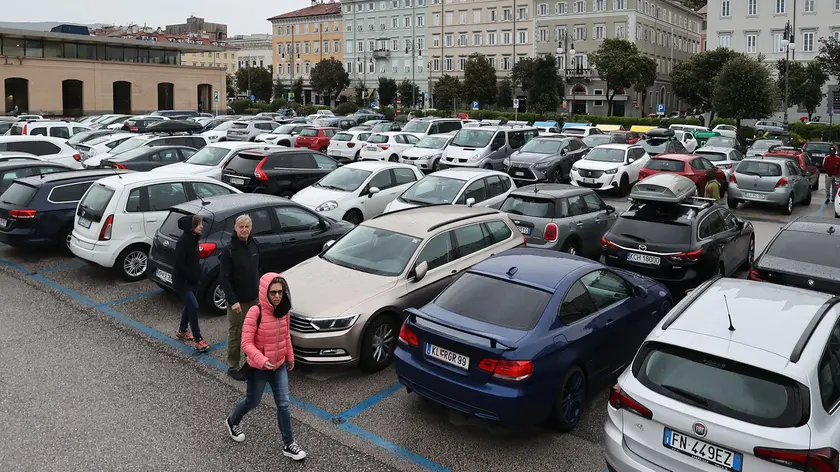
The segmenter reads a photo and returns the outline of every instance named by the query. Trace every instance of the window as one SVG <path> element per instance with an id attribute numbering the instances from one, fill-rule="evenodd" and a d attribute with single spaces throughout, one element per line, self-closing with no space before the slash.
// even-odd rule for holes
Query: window
<path id="1" fill-rule="evenodd" d="M 730 47 L 731 37 L 730 35 L 723 35 L 719 36 L 719 47 L 725 48 L 729 48 Z"/>
<path id="2" fill-rule="evenodd" d="M 452 25 L 453 23 L 453 12 L 450 11 L 445 13 L 445 19 L 446 25 Z"/>
<path id="3" fill-rule="evenodd" d="M 757 36 L 754 34 L 748 34 L 746 37 L 746 53 L 757 53 Z"/>
<path id="4" fill-rule="evenodd" d="M 316 230 L 321 227 L 321 220 L 315 215 L 301 208 L 289 206 L 282 206 L 274 208 L 280 227 L 280 232 L 283 233 L 309 231 Z"/>
<path id="5" fill-rule="evenodd" d="M 826 412 L 831 412 L 840 399 L 840 324 L 834 326 L 831 332 L 822 357 L 818 366 L 818 379 L 822 403 Z"/>
<path id="6" fill-rule="evenodd" d="M 528 42 L 528 34 L 527 30 L 520 30 L 517 32 L 518 44 L 527 44 Z"/>
<path id="7" fill-rule="evenodd" d="M 178 182 L 176 183 L 168 183 L 151 185 L 147 187 L 148 201 L 148 211 L 166 211 L 171 207 L 187 201 L 187 197 L 183 183 Z"/>
<path id="8" fill-rule="evenodd" d="M 511 68 L 511 57 L 509 56 L 503 56 L 502 61 L 502 66 L 503 70 L 510 70 Z"/>
<path id="9" fill-rule="evenodd" d="M 804 12 L 808 13 L 812 13 L 815 12 L 815 0 L 804 0 Z"/>
<path id="10" fill-rule="evenodd" d="M 596 309 L 602 310 L 613 304 L 629 298 L 631 294 L 625 281 L 615 274 L 605 270 L 598 270 L 590 273 L 582 277 L 580 281 L 586 288 L 595 305 Z"/>
<path id="11" fill-rule="evenodd" d="M 448 33 L 445 37 L 445 45 L 447 48 L 453 46 L 453 35 L 449 34 Z"/>
<path id="12" fill-rule="evenodd" d="M 511 32 L 507 31 L 502 33 L 503 35 L 502 44 L 507 45 L 511 44 Z"/>
<path id="13" fill-rule="evenodd" d="M 615 26 L 614 34 L 615 38 L 617 38 L 621 39 L 625 38 L 625 24 L 623 23 L 615 23 L 614 28 Z"/>
<path id="14" fill-rule="evenodd" d="M 549 41 L 549 34 L 547 28 L 541 28 L 537 30 L 537 36 L 536 40 L 539 42 L 545 42 Z"/>
<path id="15" fill-rule="evenodd" d="M 460 198 L 459 197 L 458 203 L 462 204 L 466 204 L 466 201 L 471 198 L 475 199 L 475 203 L 480 203 L 486 199 L 486 191 L 485 184 L 483 179 L 479 179 L 468 186 Z"/>
<path id="16" fill-rule="evenodd" d="M 578 280 L 567 292 L 560 308 L 559 314 L 559 318 L 562 323 L 566 325 L 570 325 L 596 312 L 595 304 L 585 286 Z"/>
<path id="17" fill-rule="evenodd" d="M 512 11 L 510 8 L 507 8 L 503 9 L 503 21 L 512 21 L 513 17 L 512 15 Z"/>
<path id="18" fill-rule="evenodd" d="M 196 195 L 202 198 L 206 198 L 215 196 L 220 195 L 226 195 L 234 193 L 225 187 L 218 185 L 201 182 L 192 182 L 191 185 L 193 190 Z"/>
<path id="19" fill-rule="evenodd" d="M 579 196 L 575 196 L 567 198 L 565 217 L 582 215 L 589 212 L 588 211 L 585 204 L 583 199 Z"/>
<path id="20" fill-rule="evenodd" d="M 463 10 L 459 12 L 459 24 L 466 24 L 467 22 L 467 11 L 465 10 Z"/>
<path id="21" fill-rule="evenodd" d="M 464 257 L 477 252 L 491 245 L 493 243 L 483 229 L 483 225 L 479 224 L 475 224 L 455 229 L 454 233 L 457 244 L 457 252 L 459 257 Z"/>
<path id="22" fill-rule="evenodd" d="M 724 224 L 723 220 L 718 212 L 713 212 L 699 224 L 698 237 L 701 239 L 706 239 L 724 231 Z"/>
<path id="23" fill-rule="evenodd" d="M 722 0 L 721 5 L 720 13 L 721 17 L 730 17 L 731 15 L 731 5 L 730 0 Z"/>
<path id="24" fill-rule="evenodd" d="M 493 176 L 486 179 L 487 193 L 487 198 L 493 198 L 500 195 L 504 194 L 507 190 L 507 188 L 499 176 Z"/>
<path id="25" fill-rule="evenodd" d="M 784 48 L 782 44 L 783 37 L 783 33 L 775 33 L 773 36 L 773 52 L 784 52 Z"/>
<path id="26" fill-rule="evenodd" d="M 606 205 L 597 194 L 593 193 L 583 194 L 583 199 L 589 212 L 593 212 L 606 210 Z"/>
<path id="27" fill-rule="evenodd" d="M 51 190 L 47 200 L 53 203 L 67 203 L 79 201 L 90 186 L 91 186 L 92 182 L 84 182 L 80 183 L 57 186 Z M 26 205 L 30 202 L 28 201 L 23 204 Z"/>
<path id="28" fill-rule="evenodd" d="M 627 0 L 614 0 L 614 10 L 622 10 L 627 9 Z"/>
<path id="29" fill-rule="evenodd" d="M 490 21 L 492 22 L 496 22 L 497 20 L 497 12 L 495 9 L 491 9 L 490 12 Z"/>
<path id="30" fill-rule="evenodd" d="M 415 23 L 417 27 L 425 27 L 425 22 L 424 18 L 426 18 L 422 15 L 417 15 L 416 18 L 416 23 Z"/>
<path id="31" fill-rule="evenodd" d="M 429 271 L 448 263 L 456 259 L 451 239 L 451 232 L 445 232 L 432 238 L 421 251 L 417 259 L 418 263 L 426 261 Z"/>
<path id="32" fill-rule="evenodd" d="M 599 12 L 606 11 L 606 0 L 595 0 L 594 3 L 594 11 Z"/>
<path id="33" fill-rule="evenodd" d="M 566 14 L 567 12 L 567 3 L 565 2 L 559 2 L 555 4 L 555 14 L 559 15 Z"/>
<path id="34" fill-rule="evenodd" d="M 585 13 L 586 11 L 586 1 L 580 0 L 574 2 L 574 12 L 577 13 Z"/>
<path id="35" fill-rule="evenodd" d="M 775 13 L 778 14 L 784 14 L 786 11 L 786 1 L 788 0 L 775 0 Z"/>
<path id="36" fill-rule="evenodd" d="M 418 179 L 415 174 L 411 169 L 402 168 L 392 169 L 393 179 L 396 185 L 401 185 L 414 182 Z"/>
<path id="37" fill-rule="evenodd" d="M 461 57 L 459 59 L 459 71 L 463 71 L 465 69 L 466 59 L 467 58 Z"/>
<path id="38" fill-rule="evenodd" d="M 440 14 L 438 13 L 434 13 L 433 16 L 433 26 L 440 26 Z"/>
<path id="39" fill-rule="evenodd" d="M 497 43 L 497 36 L 496 32 L 488 32 L 487 39 L 487 44 L 490 45 L 496 45 Z"/>
<path id="40" fill-rule="evenodd" d="M 129 196 L 126 203 L 125 211 L 128 213 L 133 213 L 142 212 L 141 203 L 141 188 L 135 188 L 130 191 Z"/>
<path id="41" fill-rule="evenodd" d="M 803 52 L 814 52 L 815 42 L 815 32 L 804 32 L 803 35 L 803 49 L 802 47 Z"/>
<path id="42" fill-rule="evenodd" d="M 475 33 L 473 34 L 472 45 L 475 46 L 481 46 L 482 40 L 482 34 L 480 33 Z"/>
<path id="43" fill-rule="evenodd" d="M 593 39 L 599 40 L 600 39 L 604 39 L 605 37 L 605 25 L 601 24 L 602 25 L 598 25 L 594 26 L 593 33 Z"/>

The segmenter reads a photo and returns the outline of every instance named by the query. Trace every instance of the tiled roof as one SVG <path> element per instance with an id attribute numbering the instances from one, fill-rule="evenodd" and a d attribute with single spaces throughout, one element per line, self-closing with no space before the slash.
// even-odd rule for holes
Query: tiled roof
<path id="1" fill-rule="evenodd" d="M 268 19 L 269 21 L 274 20 L 305 17 L 329 15 L 339 15 L 341 12 L 341 6 L 339 2 L 323 3 L 269 18 Z"/>
<path id="2" fill-rule="evenodd" d="M 223 47 L 227 49 L 240 49 L 229 44 L 226 41 L 215 41 L 207 38 L 197 37 L 192 37 L 185 35 L 179 35 L 159 33 L 148 33 L 142 32 L 138 33 L 120 32 L 113 32 L 106 35 L 106 36 L 114 38 L 130 39 L 143 40 L 153 42 L 158 42 L 190 44 L 204 46 L 210 46 Z"/>

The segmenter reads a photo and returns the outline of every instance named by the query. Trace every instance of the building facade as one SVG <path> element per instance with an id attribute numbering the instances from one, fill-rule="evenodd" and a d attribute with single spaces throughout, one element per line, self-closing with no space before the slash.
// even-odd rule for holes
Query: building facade
<path id="1" fill-rule="evenodd" d="M 705 5 L 698 10 L 698 13 L 702 17 L 701 34 L 701 52 L 706 51 L 708 46 L 707 43 L 707 23 L 708 25 L 707 16 L 707 5 Z"/>
<path id="2" fill-rule="evenodd" d="M 209 34 L 213 40 L 225 40 L 228 35 L 228 29 L 226 24 L 220 24 L 207 22 L 202 18 L 191 16 L 182 24 L 166 25 L 165 30 L 167 34 L 183 35 L 192 34 Z"/>
<path id="3" fill-rule="evenodd" d="M 304 103 L 324 104 L 326 99 L 313 91 L 310 83 L 311 71 L 320 60 L 332 58 L 341 60 L 343 47 L 341 6 L 338 2 L 318 3 L 313 1 L 313 6 L 269 18 L 272 25 L 272 47 L 274 70 L 274 78 L 278 78 L 289 86 L 299 78 L 303 78 L 303 97 L 294 97 L 298 101 Z"/>
<path id="4" fill-rule="evenodd" d="M 597 71 L 590 65 L 588 55 L 596 51 L 605 38 L 625 39 L 636 44 L 640 51 L 656 60 L 658 73 L 654 86 L 646 92 L 631 90 L 618 90 L 614 99 L 612 116 L 636 116 L 656 113 L 659 104 L 665 105 L 665 113 L 680 111 L 680 102 L 671 90 L 670 73 L 674 65 L 700 51 L 702 19 L 698 13 L 670 0 L 598 0 L 536 1 L 535 42 L 537 54 L 552 54 L 557 56 L 559 68 L 566 82 L 564 111 L 579 115 L 606 115 L 608 111 L 606 83 L 598 77 Z"/>
<path id="5" fill-rule="evenodd" d="M 265 68 L 270 71 L 274 72 L 274 55 L 271 34 L 253 34 L 249 35 L 240 35 L 229 37 L 228 42 L 231 46 L 237 48 L 235 55 L 235 60 L 232 73 L 243 67 L 258 67 Z"/>
<path id="6" fill-rule="evenodd" d="M 756 57 L 760 54 L 775 72 L 774 64 L 788 54 L 792 60 L 808 62 L 817 58 L 821 38 L 832 37 L 840 40 L 840 0 L 776 0 L 772 2 L 753 0 L 710 0 L 707 5 L 708 11 L 708 48 L 724 47 Z M 825 87 L 826 97 L 815 114 L 822 116 L 822 121 L 827 121 L 830 109 L 840 110 L 840 92 L 836 80 L 832 79 Z M 803 108 L 792 107 L 787 110 L 789 121 L 797 120 L 808 112 Z M 789 24 L 792 31 L 789 48 L 783 44 L 785 28 Z M 782 108 L 773 118 L 783 119 L 785 112 Z"/>

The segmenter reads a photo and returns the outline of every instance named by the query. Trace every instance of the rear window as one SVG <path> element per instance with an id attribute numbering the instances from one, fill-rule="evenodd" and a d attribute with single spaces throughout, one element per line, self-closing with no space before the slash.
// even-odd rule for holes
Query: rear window
<path id="1" fill-rule="evenodd" d="M 800 426 L 807 421 L 810 410 L 808 391 L 806 387 L 786 377 L 748 365 L 696 351 L 658 343 L 650 343 L 643 347 L 633 366 L 633 373 L 640 382 L 648 388 L 660 394 L 684 403 L 735 419 L 762 426 L 784 428 Z"/>
<path id="2" fill-rule="evenodd" d="M 714 162 L 718 162 L 727 160 L 727 156 L 725 153 L 711 152 L 698 151 L 694 153 L 706 158 L 710 161 Z"/>
<path id="3" fill-rule="evenodd" d="M 438 296 L 434 304 L 444 309 L 469 318 L 494 325 L 516 330 L 526 331 L 534 328 L 542 315 L 551 297 L 551 293 L 516 283 L 468 272 L 457 280 Z"/>
<path id="4" fill-rule="evenodd" d="M 101 184 L 94 184 L 85 195 L 79 203 L 79 209 L 84 210 L 88 219 L 96 222 L 100 222 L 109 203 L 114 194 L 114 190 Z"/>
<path id="5" fill-rule="evenodd" d="M 233 123 L 230 128 L 231 129 L 247 129 L 249 125 L 248 123 Z"/>
<path id="6" fill-rule="evenodd" d="M 159 231 L 163 234 L 173 237 L 177 239 L 182 235 L 183 231 L 178 226 L 178 220 L 185 216 L 192 216 L 192 214 L 173 210 L 169 214 L 161 226 Z M 211 225 L 205 225 L 205 229 L 210 226 Z"/>
<path id="7" fill-rule="evenodd" d="M 837 236 L 833 236 L 826 233 L 816 233 L 787 230 L 780 233 L 767 250 L 767 255 L 788 259 L 800 262 L 836 268 L 840 268 L 840 252 L 837 251 L 840 241 Z"/>
<path id="8" fill-rule="evenodd" d="M 351 134 L 347 133 L 338 133 L 332 137 L 332 141 L 351 141 L 353 136 Z"/>
<path id="9" fill-rule="evenodd" d="M 23 125 L 17 124 L 15 124 L 10 128 L 9 135 L 15 136 L 24 134 L 23 133 Z"/>
<path id="10" fill-rule="evenodd" d="M 815 143 L 806 143 L 804 147 L 805 150 L 810 152 L 827 153 L 830 151 L 831 145 L 828 143 Z"/>
<path id="11" fill-rule="evenodd" d="M 510 195 L 504 202 L 501 208 L 501 211 L 514 215 L 526 216 L 540 218 L 553 218 L 555 214 L 555 203 L 553 199 L 538 198 L 516 195 Z"/>
<path id="12" fill-rule="evenodd" d="M 251 154 L 243 152 L 233 157 L 229 162 L 226 168 L 240 173 L 253 174 L 255 171 L 258 165 L 266 156 L 259 154 Z"/>
<path id="13" fill-rule="evenodd" d="M 568 128 L 563 131 L 564 134 L 569 135 L 577 136 L 581 136 L 585 135 L 585 131 L 584 129 L 576 128 Z"/>
<path id="14" fill-rule="evenodd" d="M 310 128 L 305 128 L 300 131 L 299 135 L 305 137 L 314 137 L 318 135 L 318 131 L 316 129 Z"/>
<path id="15" fill-rule="evenodd" d="M 655 205 L 643 207 L 632 214 L 626 214 L 619 217 L 610 232 L 635 240 L 642 243 L 664 244 L 668 245 L 687 244 L 691 241 L 691 226 L 677 221 L 687 209 L 679 207 L 672 211 L 669 207 Z"/>
<path id="16" fill-rule="evenodd" d="M 645 167 L 647 169 L 670 172 L 683 172 L 686 164 L 682 161 L 667 159 L 651 159 Z"/>
<path id="17" fill-rule="evenodd" d="M 34 196 L 37 192 L 37 188 L 17 182 L 13 182 L 9 188 L 0 196 L 0 200 L 4 203 L 21 206 L 25 206 L 29 204 Z"/>
<path id="18" fill-rule="evenodd" d="M 387 143 L 389 139 L 388 136 L 384 135 L 373 135 L 368 138 L 367 142 L 374 144 Z"/>
<path id="19" fill-rule="evenodd" d="M 745 160 L 740 163 L 736 169 L 736 173 L 766 177 L 778 177 L 782 176 L 782 170 L 779 164 L 770 162 L 750 161 Z"/>

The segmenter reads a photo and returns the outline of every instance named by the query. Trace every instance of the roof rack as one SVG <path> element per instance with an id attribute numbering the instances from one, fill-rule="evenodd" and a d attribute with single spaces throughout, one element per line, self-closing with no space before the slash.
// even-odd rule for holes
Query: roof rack
<path id="1" fill-rule="evenodd" d="M 454 219 L 439 223 L 428 228 L 426 232 L 430 232 L 441 227 L 454 223 L 479 217 L 491 215 L 500 213 L 496 210 L 493 209 L 474 214 L 460 217 Z"/>
<path id="2" fill-rule="evenodd" d="M 407 211 L 419 208 L 433 207 L 438 206 L 448 206 L 452 203 L 437 203 L 435 204 L 430 204 L 413 207 L 410 207 L 392 211 L 386 213 L 382 213 L 369 219 L 374 220 L 384 216 Z"/>
<path id="3" fill-rule="evenodd" d="M 817 327 L 831 308 L 840 303 L 840 297 L 835 296 L 826 301 L 817 311 L 805 329 L 800 338 L 797 342 L 790 356 L 790 361 L 796 363 L 799 361 L 804 350 Z"/>
<path id="4" fill-rule="evenodd" d="M 689 292 L 687 296 L 674 307 L 671 312 L 672 313 L 667 320 L 663 323 L 662 328 L 663 330 L 667 330 L 686 310 L 694 301 L 707 291 L 709 287 L 723 277 L 719 275 L 709 280 L 695 289 Z"/>

